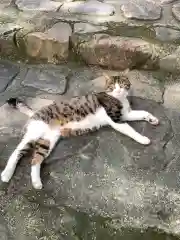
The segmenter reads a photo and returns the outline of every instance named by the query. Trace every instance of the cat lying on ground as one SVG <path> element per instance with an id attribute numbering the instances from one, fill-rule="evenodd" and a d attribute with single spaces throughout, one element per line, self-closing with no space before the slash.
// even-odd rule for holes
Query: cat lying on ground
<path id="1" fill-rule="evenodd" d="M 32 163 L 31 168 L 31 176 L 32 184 L 35 189 L 42 189 L 42 184 L 40 176 L 40 167 L 45 158 L 47 158 L 61 136 L 67 137 L 73 135 L 81 135 L 98 129 L 102 126 L 109 125 L 114 129 L 131 138 L 141 144 L 146 145 L 150 144 L 150 139 L 135 131 L 132 127 L 128 125 L 127 121 L 137 121 L 141 120 L 149 122 L 150 124 L 157 125 L 159 122 L 157 118 L 148 112 L 143 110 L 132 110 L 128 101 L 127 97 L 131 84 L 125 72 L 123 72 L 117 76 L 106 77 L 106 84 L 104 92 L 94 93 L 79 97 L 74 97 L 67 101 L 54 102 L 48 106 L 46 106 L 35 112 L 22 101 L 17 98 L 10 98 L 7 102 L 10 106 L 17 109 L 21 112 L 28 115 L 30 118 L 27 124 L 25 133 L 23 138 L 10 157 L 4 170 L 1 174 L 1 180 L 8 183 L 14 173 L 14 172 L 19 159 L 33 149 Z"/>

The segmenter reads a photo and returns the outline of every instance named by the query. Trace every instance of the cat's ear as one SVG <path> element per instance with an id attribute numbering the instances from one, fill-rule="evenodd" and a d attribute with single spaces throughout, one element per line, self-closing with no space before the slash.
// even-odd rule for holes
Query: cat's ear
<path id="1" fill-rule="evenodd" d="M 123 73 L 125 75 L 127 75 L 129 73 L 130 69 L 128 68 L 124 70 Z"/>
<path id="2" fill-rule="evenodd" d="M 103 72 L 103 76 L 105 77 L 106 86 L 107 85 L 111 82 L 111 75 L 110 77 L 107 73 Z"/>
<path id="3" fill-rule="evenodd" d="M 103 76 L 104 76 L 106 80 L 110 80 L 110 77 L 107 73 L 103 72 Z"/>

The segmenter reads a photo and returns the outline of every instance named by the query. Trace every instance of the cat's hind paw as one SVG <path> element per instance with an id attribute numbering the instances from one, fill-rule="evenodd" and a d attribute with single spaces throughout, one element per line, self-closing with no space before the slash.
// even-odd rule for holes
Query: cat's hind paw
<path id="1" fill-rule="evenodd" d="M 4 170 L 1 174 L 1 181 L 7 183 L 9 182 L 12 176 L 12 173 L 10 171 Z"/>
<path id="2" fill-rule="evenodd" d="M 142 136 L 141 139 L 138 140 L 139 143 L 143 145 L 149 145 L 151 142 L 151 140 L 145 136 Z"/>
<path id="3" fill-rule="evenodd" d="M 33 187 L 38 190 L 41 190 L 43 186 L 41 181 L 35 181 L 37 182 L 32 182 Z"/>

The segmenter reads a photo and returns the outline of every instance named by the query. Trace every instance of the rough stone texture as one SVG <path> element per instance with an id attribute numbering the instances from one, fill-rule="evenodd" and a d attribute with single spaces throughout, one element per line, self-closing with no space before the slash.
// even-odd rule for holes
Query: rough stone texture
<path id="1" fill-rule="evenodd" d="M 175 109 L 179 111 L 180 101 L 180 81 L 179 77 L 176 77 L 174 82 L 174 78 L 172 81 L 167 82 L 165 86 L 164 97 L 164 106 L 168 108 Z"/>
<path id="2" fill-rule="evenodd" d="M 9 8 L 1 6 L 1 3 L 0 5 L 0 23 L 4 24 L 7 23 L 13 23 L 15 26 L 15 21 L 17 21 L 18 17 L 18 10 L 12 7 L 7 7 Z"/>
<path id="3" fill-rule="evenodd" d="M 25 11 L 29 11 L 27 10 L 34 11 L 55 11 L 63 4 L 61 3 L 48 0 L 16 0 L 16 4 L 20 10 Z"/>
<path id="4" fill-rule="evenodd" d="M 168 55 L 161 59 L 160 60 L 160 68 L 163 70 L 171 72 L 179 72 L 180 70 L 180 48 L 179 48 L 172 54 Z"/>
<path id="5" fill-rule="evenodd" d="M 10 5 L 12 1 L 13 0 L 2 0 L 0 3 L 0 4 L 2 7 L 6 7 Z"/>
<path id="6" fill-rule="evenodd" d="M 165 4 L 171 3 L 177 0 L 160 0 L 160 3 Z"/>
<path id="7" fill-rule="evenodd" d="M 134 86 L 133 95 L 139 97 L 146 99 L 150 99 L 155 101 L 158 102 L 162 102 L 162 94 L 163 90 L 160 85 L 158 81 L 153 77 L 151 72 L 139 71 L 137 71 L 133 70 L 135 71 L 130 71 L 128 75 L 133 86 Z"/>
<path id="8" fill-rule="evenodd" d="M 73 45 L 75 50 L 82 58 L 86 63 L 96 65 L 105 66 L 111 69 L 118 69 L 122 70 L 128 68 L 134 67 L 138 67 L 144 65 L 148 62 L 149 66 L 156 68 L 158 68 L 158 56 L 155 51 L 153 45 L 147 42 L 137 38 L 128 38 L 116 36 L 113 37 L 106 34 L 95 34 L 89 37 L 83 36 L 74 35 L 72 38 Z"/>
<path id="9" fill-rule="evenodd" d="M 115 13 L 115 9 L 112 5 L 100 2 L 95 0 L 91 0 L 91 1 L 84 2 L 82 1 L 78 1 L 66 3 L 64 3 L 60 10 L 64 12 L 77 13 L 81 14 L 96 15 L 101 15 L 99 16 L 108 15 L 112 15 Z"/>
<path id="10" fill-rule="evenodd" d="M 174 4 L 172 8 L 172 12 L 175 18 L 180 21 L 180 3 L 175 3 L 177 4 Z"/>
<path id="11" fill-rule="evenodd" d="M 155 30 L 156 34 L 156 38 L 161 41 L 163 42 L 170 41 L 177 42 L 175 41 L 180 41 L 180 32 L 179 30 L 175 30 L 170 28 L 162 27 L 156 27 Z"/>
<path id="12" fill-rule="evenodd" d="M 67 79 L 67 74 L 66 70 L 56 68 L 50 69 L 43 67 L 45 68 L 30 68 L 27 73 L 22 83 L 25 87 L 26 86 L 37 88 L 43 91 L 54 94 L 62 94 L 64 93 L 66 89 Z"/>
<path id="13" fill-rule="evenodd" d="M 85 23 L 77 23 L 75 24 L 74 25 L 74 33 L 90 33 L 101 32 L 107 30 L 108 28 L 104 26 L 96 26 L 91 24 Z"/>
<path id="14" fill-rule="evenodd" d="M 15 45 L 14 40 L 14 33 L 18 31 L 21 27 L 19 25 L 12 23 L 8 23 L 6 24 L 0 24 L 0 52 L 1 56 L 10 56 L 12 60 L 15 56 L 19 55 Z"/>
<path id="15" fill-rule="evenodd" d="M 71 35 L 72 31 L 70 26 L 66 23 L 57 23 L 50 29 L 44 33 L 38 32 L 33 33 L 29 33 L 25 38 L 26 51 L 29 56 L 33 58 L 40 59 L 44 59 L 52 63 L 66 60 L 68 58 L 69 52 L 69 38 Z"/>
<path id="16" fill-rule="evenodd" d="M 1 61 L 0 64 L 0 92 L 2 93 L 12 81 L 15 76 L 19 73 L 19 67 L 12 64 L 6 61 Z"/>
<path id="17" fill-rule="evenodd" d="M 155 20 L 160 19 L 161 15 L 161 6 L 160 6 L 154 2 L 156 1 L 148 0 L 135 0 L 137 1 L 132 1 L 125 3 L 127 4 L 122 5 L 121 9 L 123 12 L 126 18 L 134 19 L 151 20 Z"/>
<path id="18" fill-rule="evenodd" d="M 152 139 L 152 144 L 146 147 L 142 146 L 125 136 L 107 127 L 97 132 L 79 137 L 61 140 L 52 154 L 46 161 L 41 174 L 45 188 L 41 192 L 33 190 L 30 180 L 30 170 L 29 159 L 22 159 L 10 183 L 6 184 L 0 184 L 0 212 L 3 216 L 1 233 L 9 235 L 8 239 L 21 240 L 47 239 L 54 240 L 63 239 L 67 240 L 88 239 L 121 239 L 123 233 L 123 238 L 134 239 L 166 239 L 177 240 L 175 238 L 144 230 L 150 226 L 168 233 L 179 234 L 179 218 L 180 214 L 179 201 L 180 196 L 178 176 L 180 168 L 178 156 L 178 151 L 180 142 L 179 133 L 180 125 L 179 114 L 164 109 L 157 101 L 156 96 L 144 95 L 143 89 L 159 92 L 161 90 L 151 71 L 129 71 L 129 77 L 133 80 L 134 95 L 142 94 L 141 98 L 133 97 L 133 109 L 147 110 L 157 116 L 160 120 L 160 125 L 156 127 L 144 122 L 136 123 L 131 123 L 136 130 Z M 69 76 L 69 84 L 68 91 L 65 97 L 89 93 L 91 84 L 97 87 L 102 78 L 103 69 L 85 67 L 69 64 L 62 66 L 45 65 L 39 66 L 30 65 L 21 67 L 20 72 L 6 92 L 0 95 L 1 106 L 0 111 L 0 151 L 1 155 L 0 170 L 4 168 L 7 159 L 19 141 L 22 135 L 22 130 L 27 120 L 26 116 L 4 104 L 5 100 L 11 96 L 22 96 L 34 110 L 53 102 L 53 94 L 48 101 L 48 93 L 43 98 L 40 92 L 35 91 L 35 85 L 39 82 L 39 89 L 45 88 L 44 79 L 51 79 L 51 85 L 55 94 L 58 88 L 57 79 L 61 79 L 62 75 Z M 43 72 L 43 84 L 40 85 L 39 72 Z M 57 95 L 56 100 L 60 100 L 64 96 Z M 21 84 L 26 81 L 26 86 Z M 104 87 L 100 82 L 99 86 Z"/>

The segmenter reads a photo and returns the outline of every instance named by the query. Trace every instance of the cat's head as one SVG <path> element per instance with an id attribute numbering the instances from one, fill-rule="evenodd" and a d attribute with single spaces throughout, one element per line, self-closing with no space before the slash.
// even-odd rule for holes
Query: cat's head
<path id="1" fill-rule="evenodd" d="M 114 96 L 115 97 L 125 97 L 127 96 L 131 86 L 131 84 L 127 75 L 127 74 L 129 70 L 127 70 L 122 72 L 117 75 L 113 76 L 109 76 L 104 74 L 104 75 L 106 79 L 105 91 L 109 94 Z"/>

